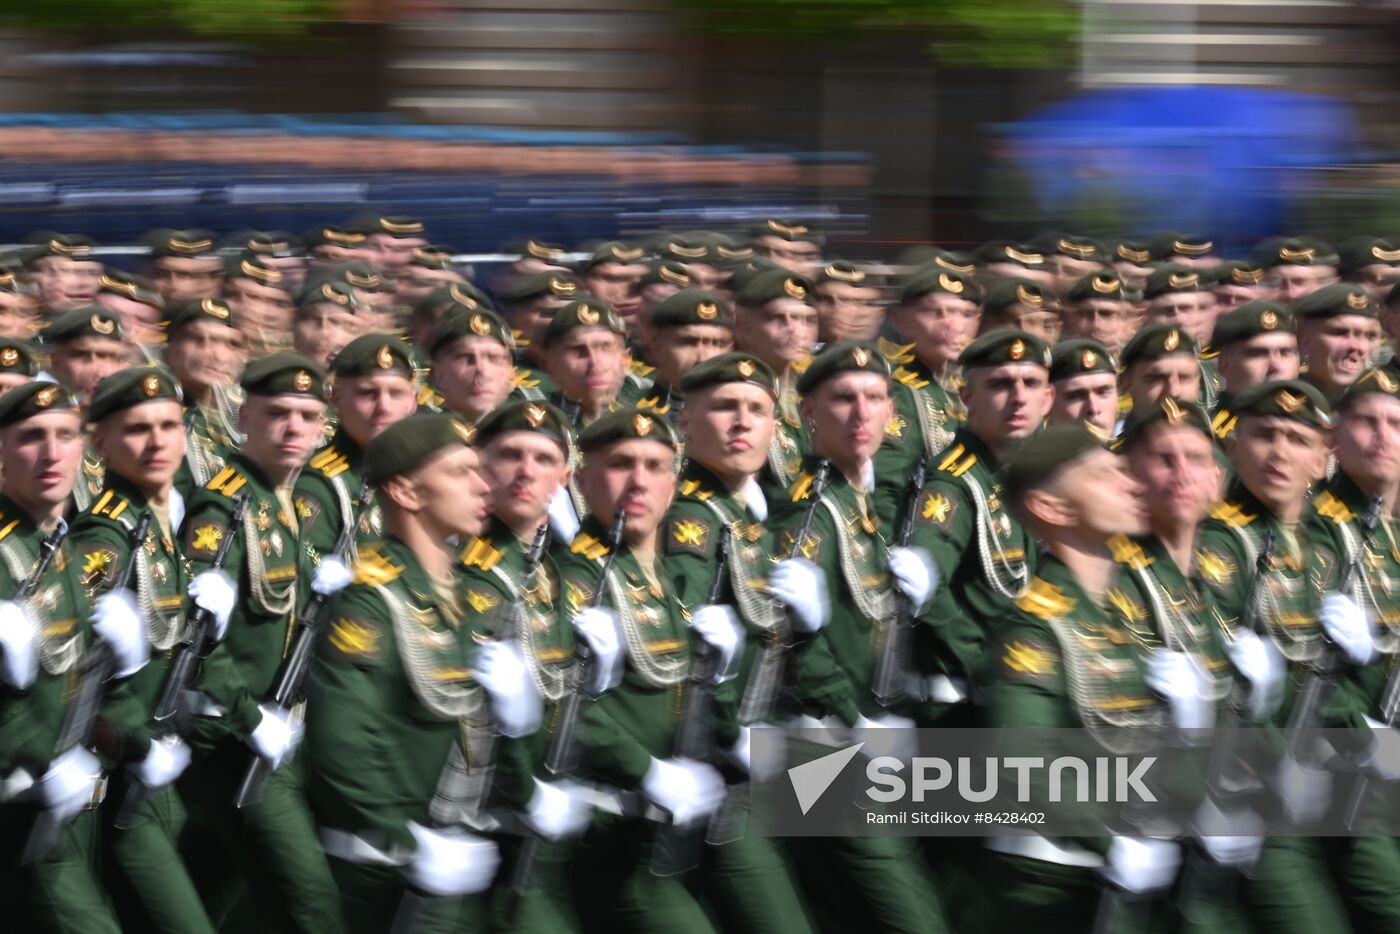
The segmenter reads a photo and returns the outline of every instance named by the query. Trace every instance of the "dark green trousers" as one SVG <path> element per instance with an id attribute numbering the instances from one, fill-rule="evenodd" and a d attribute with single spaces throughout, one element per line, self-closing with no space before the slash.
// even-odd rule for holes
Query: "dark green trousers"
<path id="1" fill-rule="evenodd" d="M 58 932 L 62 934 L 117 934 L 121 931 L 95 869 L 99 823 L 96 810 L 83 811 L 64 829 L 50 854 L 22 868 L 18 863 L 36 813 L 32 807 L 11 805 L 0 808 L 0 899 L 5 919 L 0 929 L 29 932 Z"/>
<path id="2" fill-rule="evenodd" d="M 760 934 L 810 934 L 814 929 L 799 891 L 795 872 L 779 839 L 753 836 L 748 829 L 748 790 L 746 786 L 734 793 L 741 795 L 737 829 L 739 838 L 719 845 L 704 845 L 702 858 L 703 890 L 724 931 Z"/>
<path id="3" fill-rule="evenodd" d="M 186 810 L 174 788 L 168 786 L 138 806 L 132 825 L 123 831 L 111 825 L 121 801 L 120 795 L 109 799 L 104 807 L 106 867 L 118 914 L 124 929 L 179 934 L 213 934 L 214 929 L 179 851 L 178 842 L 187 822 Z"/>

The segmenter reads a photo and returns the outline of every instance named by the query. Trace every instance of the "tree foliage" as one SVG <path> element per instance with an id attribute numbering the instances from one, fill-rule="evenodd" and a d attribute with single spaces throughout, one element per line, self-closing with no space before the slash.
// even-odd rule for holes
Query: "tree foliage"
<path id="1" fill-rule="evenodd" d="M 334 11 L 334 0 L 61 0 L 57 2 L 26 0 L 0 0 L 0 20 L 12 26 L 46 32 L 119 37 L 176 31 L 201 36 L 253 40 L 283 40 L 304 34 L 308 29 L 329 19 Z"/>

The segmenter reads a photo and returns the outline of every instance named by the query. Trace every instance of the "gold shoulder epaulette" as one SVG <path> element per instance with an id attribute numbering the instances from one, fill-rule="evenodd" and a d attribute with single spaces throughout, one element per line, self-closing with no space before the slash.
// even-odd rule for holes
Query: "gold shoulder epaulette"
<path id="1" fill-rule="evenodd" d="M 702 485 L 699 481 L 691 479 L 682 481 L 679 488 L 679 493 L 683 496 L 692 496 L 701 501 L 705 501 L 713 496 L 713 491 L 702 489 Z"/>
<path id="2" fill-rule="evenodd" d="M 628 366 L 629 371 L 634 375 L 641 378 L 647 378 L 655 371 L 655 367 L 647 364 L 643 361 L 636 358 L 632 358 Z"/>
<path id="3" fill-rule="evenodd" d="M 357 556 L 355 583 L 370 585 L 386 585 L 401 575 L 403 569 L 385 558 L 375 546 L 360 548 Z"/>
<path id="4" fill-rule="evenodd" d="M 126 511 L 130 501 L 110 490 L 104 492 L 90 509 L 92 515 L 105 517 L 116 521 Z"/>
<path id="5" fill-rule="evenodd" d="M 1354 513 L 1337 497 L 1330 490 L 1323 490 L 1314 498 L 1314 507 L 1320 516 L 1330 519 L 1336 524 L 1352 521 L 1356 518 Z"/>
<path id="6" fill-rule="evenodd" d="M 799 374 L 804 373 L 812 363 L 813 358 L 809 355 L 802 358 L 796 361 L 790 365 L 792 372 Z"/>
<path id="7" fill-rule="evenodd" d="M 974 454 L 967 454 L 964 444 L 958 444 L 951 448 L 939 463 L 938 470 L 949 473 L 956 477 L 960 477 L 976 464 L 978 457 Z"/>
<path id="8" fill-rule="evenodd" d="M 475 538 L 461 550 L 460 559 L 466 566 L 479 568 L 484 571 L 490 571 L 500 560 L 504 556 L 504 552 L 494 548 L 491 539 L 483 536 Z"/>
<path id="9" fill-rule="evenodd" d="M 1222 408 L 1217 411 L 1212 421 L 1212 429 L 1218 439 L 1224 440 L 1235 428 L 1239 418 L 1227 409 Z"/>
<path id="10" fill-rule="evenodd" d="M 222 470 L 210 480 L 206 487 L 209 491 L 220 492 L 226 497 L 233 497 L 247 482 L 247 477 L 241 474 L 235 467 L 229 466 Z"/>
<path id="11" fill-rule="evenodd" d="M 913 351 L 915 344 L 897 344 L 881 336 L 877 341 L 877 348 L 892 364 L 902 364 L 911 362 L 914 358 Z"/>
<path id="12" fill-rule="evenodd" d="M 9 519 L 0 511 L 0 540 L 2 540 L 10 534 L 20 523 L 20 519 Z"/>
<path id="13" fill-rule="evenodd" d="M 811 472 L 803 471 L 793 482 L 789 489 L 792 502 L 799 502 L 807 498 L 810 493 L 815 477 Z"/>
<path id="14" fill-rule="evenodd" d="M 310 468 L 318 471 L 328 478 L 332 478 L 349 469 L 348 457 L 344 455 L 333 445 L 328 445 L 307 462 Z"/>
<path id="15" fill-rule="evenodd" d="M 579 533 L 571 544 L 571 553 L 581 554 L 590 560 L 596 560 L 606 555 L 608 551 L 607 544 L 585 533 Z"/>
<path id="16" fill-rule="evenodd" d="M 930 381 L 922 378 L 915 372 L 901 366 L 894 371 L 893 378 L 894 380 L 913 389 L 922 389 L 930 385 Z"/>
<path id="17" fill-rule="evenodd" d="M 1117 405 L 1117 414 L 1121 417 L 1125 417 L 1131 412 L 1133 405 L 1131 396 L 1125 394 L 1119 397 Z"/>
<path id="18" fill-rule="evenodd" d="M 1044 620 L 1062 618 L 1072 611 L 1076 604 L 1075 600 L 1063 594 L 1056 586 L 1036 576 L 1032 581 L 1027 591 L 1014 602 L 1019 609 Z"/>
<path id="19" fill-rule="evenodd" d="M 1108 544 L 1113 559 L 1116 563 L 1125 564 L 1134 569 L 1145 568 L 1153 562 L 1147 557 L 1142 547 L 1126 536 L 1119 534 L 1109 539 Z"/>
<path id="20" fill-rule="evenodd" d="M 658 414 L 667 414 L 670 410 L 670 404 L 661 407 L 662 397 L 658 395 L 653 395 L 638 401 L 635 406 L 639 409 L 649 409 Z"/>
<path id="21" fill-rule="evenodd" d="M 532 389 L 539 387 L 541 381 L 538 379 L 532 379 L 527 378 L 529 373 L 533 371 L 523 369 L 517 372 L 515 383 L 515 388 Z"/>
<path id="22" fill-rule="evenodd" d="M 1257 516 L 1244 513 L 1239 504 L 1221 500 L 1211 507 L 1209 514 L 1211 518 L 1224 522 L 1228 526 L 1233 528 L 1245 526 L 1253 522 Z"/>
<path id="23" fill-rule="evenodd" d="M 445 402 L 445 398 L 441 396 L 429 385 L 425 383 L 420 389 L 418 395 L 417 403 L 420 407 L 429 406 L 440 406 Z"/>

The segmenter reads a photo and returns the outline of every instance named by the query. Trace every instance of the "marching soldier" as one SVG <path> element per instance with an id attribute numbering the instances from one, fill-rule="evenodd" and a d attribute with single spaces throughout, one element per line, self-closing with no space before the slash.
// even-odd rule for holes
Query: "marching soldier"
<path id="1" fill-rule="evenodd" d="M 1054 390 L 1054 399 L 1048 418 L 1050 424 L 1084 423 L 1106 440 L 1114 437 L 1118 419 L 1119 391 L 1116 358 L 1105 346 L 1095 341 L 1080 338 L 1063 341 L 1053 348 L 1049 380 Z"/>
<path id="2" fill-rule="evenodd" d="M 814 303 L 819 313 L 819 339 L 826 344 L 842 341 L 875 341 L 885 320 L 883 294 L 883 278 L 853 263 L 834 261 L 824 264 L 814 283 Z"/>
<path id="3" fill-rule="evenodd" d="M 297 353 L 310 359 L 320 367 L 328 367 L 344 346 L 361 333 L 362 325 L 356 316 L 365 309 L 352 286 L 336 282 L 322 282 L 311 286 L 299 302 L 292 326 L 293 348 Z"/>
<path id="4" fill-rule="evenodd" d="M 1400 249 L 1395 249 L 1388 240 L 1366 236 L 1352 237 L 1338 245 L 1338 262 L 1337 271 L 1342 281 L 1359 285 L 1367 291 L 1373 303 L 1379 305 L 1400 278 Z"/>
<path id="5" fill-rule="evenodd" d="M 1215 244 L 1210 240 L 1197 236 L 1168 231 L 1154 235 L 1149 242 L 1149 247 L 1153 254 L 1164 262 L 1179 264 L 1192 268 L 1212 268 L 1220 262 L 1219 256 L 1215 254 Z"/>
<path id="6" fill-rule="evenodd" d="M 1132 334 L 1135 318 L 1134 303 L 1141 294 L 1140 289 L 1131 287 L 1120 275 L 1108 270 L 1101 270 L 1084 277 L 1074 284 L 1067 297 L 1069 309 L 1065 317 L 1064 333 L 1068 335 L 1097 341 L 1116 353 L 1120 353 Z"/>
<path id="7" fill-rule="evenodd" d="M 678 388 L 686 373 L 700 363 L 731 350 L 733 345 L 733 319 L 722 299 L 713 293 L 692 289 L 679 291 L 661 302 L 652 314 L 647 357 L 654 366 L 652 385 L 636 405 L 666 416 L 676 423 L 681 413 L 684 397 Z"/>
<path id="8" fill-rule="evenodd" d="M 1201 400 L 1203 374 L 1195 347 L 1185 330 L 1174 324 L 1149 324 L 1136 333 L 1124 349 L 1121 359 L 1123 392 L 1129 411 L 1139 405 L 1149 406 L 1164 396 L 1195 403 Z"/>
<path id="9" fill-rule="evenodd" d="M 405 337 L 426 355 L 429 336 L 434 326 L 450 313 L 463 309 L 470 311 L 485 309 L 494 310 L 494 304 L 482 291 L 470 282 L 463 281 L 449 284 L 429 293 L 413 305 L 405 325 Z"/>
<path id="10" fill-rule="evenodd" d="M 0 338 L 0 394 L 33 379 L 38 373 L 38 363 L 33 347 L 27 343 L 13 338 Z"/>
<path id="11" fill-rule="evenodd" d="M 507 737 L 531 732 L 539 723 L 540 702 L 514 643 L 479 644 L 483 619 L 470 608 L 457 581 L 454 541 L 481 531 L 486 515 L 485 488 L 470 429 L 450 414 L 424 412 L 394 423 L 372 441 L 365 455 L 365 479 L 374 486 L 384 515 L 385 539 L 360 549 L 355 580 L 332 604 L 308 699 L 308 795 L 350 930 L 369 932 L 390 931 L 408 889 L 427 895 L 429 903 L 415 930 L 458 930 L 483 907 L 464 904 L 462 896 L 486 890 L 499 862 L 495 844 L 437 817 L 434 798 L 454 753 L 486 712 Z"/>
<path id="12" fill-rule="evenodd" d="M 0 270 L 0 335 L 6 338 L 27 341 L 34 341 L 38 322 L 38 289 L 31 281 L 18 272 L 10 270 Z"/>
<path id="13" fill-rule="evenodd" d="M 1147 300 L 1146 323 L 1151 324 L 1168 324 L 1178 326 L 1187 338 L 1194 353 L 1210 345 L 1219 308 L 1203 272 L 1182 265 L 1169 263 L 1158 268 L 1148 280 L 1144 293 Z M 1219 378 L 1211 361 L 1207 359 L 1198 359 L 1200 374 L 1200 388 L 1196 397 L 1208 411 L 1213 411 L 1221 388 Z M 1125 346 L 1124 357 L 1128 354 Z"/>
<path id="14" fill-rule="evenodd" d="M 236 312 L 237 324 L 244 335 L 248 351 L 256 357 L 289 348 L 296 307 L 293 290 L 299 288 L 292 276 L 269 257 L 243 254 L 229 260 L 221 294 L 225 303 Z"/>
<path id="15" fill-rule="evenodd" d="M 886 429 L 886 441 L 876 456 L 876 510 L 883 527 L 890 530 L 895 525 L 905 478 L 919 457 L 931 459 L 948 446 L 967 415 L 958 393 L 955 372 L 959 356 L 975 337 L 981 313 L 981 292 L 969 277 L 935 267 L 919 273 L 907 283 L 891 320 L 902 339 L 910 343 L 892 356 L 899 365 L 893 374 L 895 413 Z"/>
<path id="16" fill-rule="evenodd" d="M 1275 300 L 1275 288 L 1267 278 L 1267 269 L 1248 261 L 1232 260 L 1221 264 L 1205 273 L 1214 284 L 1212 289 L 1221 316 L 1247 302 Z M 1211 339 L 1217 341 L 1218 334 Z"/>
<path id="17" fill-rule="evenodd" d="M 647 270 L 643 260 L 646 254 L 641 247 L 614 241 L 599 245 L 581 268 L 580 273 L 583 286 L 593 297 L 612 306 L 621 319 L 630 327 L 640 305 L 640 297 L 635 287 Z"/>
<path id="18" fill-rule="evenodd" d="M 86 413 L 93 426 L 92 444 L 106 465 L 105 486 L 90 508 L 74 521 L 71 534 L 79 562 L 73 568 L 91 599 L 105 593 L 125 602 L 140 621 L 153 651 L 167 657 L 184 635 L 187 568 L 179 547 L 174 480 L 185 453 L 182 388 L 164 367 L 145 366 L 124 369 L 100 381 Z M 178 842 L 187 820 L 183 805 L 171 784 L 190 762 L 190 749 L 180 738 L 156 738 L 151 719 L 166 681 L 168 665 L 157 663 L 113 687 L 104 706 L 99 748 L 127 779 L 114 785 L 128 795 L 133 780 L 154 795 L 141 802 L 127 827 L 110 827 L 125 803 L 125 794 L 110 797 L 104 807 L 109 825 L 104 838 L 117 885 L 110 886 L 125 928 L 174 932 L 214 931 L 178 852 Z M 136 561 L 132 590 L 111 592 L 120 571 L 132 560 L 131 537 L 144 515 L 151 521 Z"/>
<path id="19" fill-rule="evenodd" d="M 514 360 L 515 341 L 504 321 L 487 307 L 467 306 L 454 302 L 428 334 L 425 347 L 431 366 L 425 395 L 428 406 L 452 412 L 469 424 L 474 425 L 505 401 L 516 385 L 517 372 Z"/>
<path id="20" fill-rule="evenodd" d="M 824 237 L 805 224 L 789 220 L 767 219 L 764 223 L 754 228 L 751 234 L 752 247 L 757 255 L 768 259 L 791 272 L 803 276 L 809 275 L 812 269 L 821 263 Z"/>
<path id="21" fill-rule="evenodd" d="M 314 454 L 296 480 L 294 497 L 301 544 L 315 563 L 323 556 L 332 554 L 344 530 L 358 521 L 357 535 L 376 539 L 382 530 L 377 509 L 372 506 L 357 517 L 356 506 L 362 490 L 365 452 L 372 440 L 390 426 L 414 413 L 417 402 L 413 379 L 414 364 L 407 344 L 392 334 L 366 334 L 348 343 L 333 361 L 330 404 L 337 417 L 337 428 L 329 443 Z"/>
<path id="22" fill-rule="evenodd" d="M 452 260 L 451 250 L 445 246 L 433 245 L 413 249 L 411 260 L 399 272 L 393 283 L 395 302 L 404 307 L 416 306 L 431 293 L 450 284 L 459 284 L 465 281 L 465 277 L 456 267 Z"/>
<path id="23" fill-rule="evenodd" d="M 1366 291 L 1358 285 L 1335 283 L 1312 292 L 1297 302 L 1294 309 L 1297 318 L 1299 350 L 1306 364 L 1305 380 L 1317 388 L 1330 402 L 1335 402 L 1346 388 L 1357 380 L 1379 353 L 1381 332 L 1377 309 Z"/>
<path id="24" fill-rule="evenodd" d="M 55 233 L 45 238 L 27 251 L 26 266 L 39 291 L 39 296 L 45 318 L 52 318 L 75 308 L 91 304 L 99 291 L 103 267 L 93 252 L 95 241 L 83 235 Z"/>
<path id="25" fill-rule="evenodd" d="M 368 261 L 377 258 L 377 251 L 368 246 L 368 232 L 353 223 L 338 224 L 323 224 L 306 234 L 305 242 L 310 254 L 311 269 L 343 262 L 359 260 Z"/>
<path id="26" fill-rule="evenodd" d="M 428 246 L 425 225 L 421 220 L 413 217 L 371 214 L 352 219 L 350 225 L 367 233 L 366 246 L 371 253 L 373 261 L 382 272 L 389 275 L 396 274 L 411 262 L 415 250 Z"/>
<path id="27" fill-rule="evenodd" d="M 578 281 L 565 271 L 545 271 L 522 276 L 497 293 L 502 301 L 503 316 L 511 328 L 516 344 L 517 390 L 522 397 L 536 401 L 553 397 L 558 389 L 546 371 L 546 350 L 542 344 L 545 329 L 554 316 L 565 306 L 581 297 L 581 287 Z"/>
<path id="28" fill-rule="evenodd" d="M 1292 312 L 1277 302 L 1252 300 L 1219 317 L 1207 355 L 1214 356 L 1222 383 L 1222 392 L 1212 419 L 1212 426 L 1219 438 L 1224 439 L 1234 428 L 1237 419 L 1231 409 L 1233 397 L 1262 382 L 1297 378 L 1300 364 L 1297 337 Z"/>
<path id="29" fill-rule="evenodd" d="M 210 298 L 183 304 L 173 309 L 166 330 L 164 361 L 179 381 L 185 394 L 187 437 L 185 462 L 176 478 L 176 489 L 187 504 L 194 493 L 220 471 L 241 442 L 236 423 L 236 411 L 242 397 L 236 382 L 243 368 L 244 339 L 235 314 L 230 305 L 222 300 Z"/>
<path id="30" fill-rule="evenodd" d="M 1053 295 L 1046 293 L 1039 283 L 1026 279 L 992 281 L 982 296 L 980 334 L 1001 328 L 1025 330 L 1051 345 L 1057 341 L 1062 328 L 1059 311 Z"/>
<path id="31" fill-rule="evenodd" d="M 1336 283 L 1338 258 L 1329 245 L 1313 239 L 1272 237 L 1259 244 L 1251 258 L 1268 270 L 1268 277 L 1275 282 L 1277 291 L 1274 297 L 1279 301 L 1293 305 L 1317 289 Z"/>
<path id="32" fill-rule="evenodd" d="M 143 349 L 160 342 L 162 336 L 160 326 L 166 318 L 166 306 L 164 298 L 151 281 L 141 276 L 110 268 L 104 272 L 95 302 L 118 316 L 133 342 Z"/>
<path id="33" fill-rule="evenodd" d="M 560 308 L 540 335 L 541 349 L 545 355 L 547 372 L 558 389 L 553 401 L 576 425 L 587 426 L 618 406 L 627 373 L 627 354 L 624 325 L 610 307 L 592 299 L 581 299 Z"/>
<path id="34" fill-rule="evenodd" d="M 60 537 L 46 562 L 42 543 L 52 537 L 63 518 L 83 450 L 82 420 L 77 399 L 52 382 L 30 381 L 0 396 L 0 516 L 0 583 L 9 598 L 0 603 L 0 769 L 6 795 L 0 803 L 0 851 L 5 854 L 0 890 L 19 929 L 116 932 L 120 930 L 99 883 L 94 858 L 95 812 L 107 789 L 98 758 L 83 745 L 57 749 L 72 685 L 82 676 L 80 663 L 98 638 L 113 651 L 117 678 L 130 678 L 140 670 L 149 650 L 141 621 L 119 597 L 102 598 L 94 609 L 81 587 L 72 546 Z M 64 823 L 54 849 L 22 867 L 19 863 L 34 825 L 45 811 Z M 14 600 L 23 585 L 28 598 Z"/>
<path id="35" fill-rule="evenodd" d="M 55 377 L 82 400 L 88 399 L 99 380 L 134 362 L 133 348 L 120 318 L 114 313 L 98 305 L 86 305 L 72 310 L 56 318 L 43 333 L 44 344 L 50 355 L 50 369 Z"/>
<path id="36" fill-rule="evenodd" d="M 215 249 L 215 241 L 212 233 L 202 230 L 183 230 L 159 229 L 148 233 L 143 239 L 151 249 L 148 271 L 150 277 L 168 302 L 193 301 L 217 295 L 223 278 L 224 264 Z"/>
<path id="37" fill-rule="evenodd" d="M 268 922 L 240 917 L 239 924 L 282 924 L 300 931 L 336 931 L 345 929 L 337 891 L 316 837 L 301 786 L 301 762 L 295 756 L 301 726 L 294 714 L 266 701 L 294 634 L 293 628 L 308 579 L 312 590 L 332 592 L 348 582 L 349 573 L 340 562 L 323 558 L 312 578 L 292 493 L 293 483 L 322 437 L 325 398 L 322 372 L 310 361 L 294 354 L 277 354 L 249 364 L 240 380 L 247 397 L 238 416 L 247 442 L 189 503 L 182 538 L 193 577 L 189 591 L 194 605 L 214 615 L 221 638 L 201 668 L 197 683 L 200 694 L 189 739 L 196 758 L 180 784 L 196 823 L 183 847 L 212 919 L 219 925 L 233 908 L 239 883 L 247 883 L 249 899 L 237 907 Z M 254 753 L 272 769 L 259 801 L 238 811 L 233 806 L 235 790 Z M 224 572 L 209 569 L 222 541 L 232 535 Z M 244 519 L 237 529 L 230 524 L 235 496 L 248 496 Z M 205 834 L 212 834 L 222 852 L 211 852 Z"/>

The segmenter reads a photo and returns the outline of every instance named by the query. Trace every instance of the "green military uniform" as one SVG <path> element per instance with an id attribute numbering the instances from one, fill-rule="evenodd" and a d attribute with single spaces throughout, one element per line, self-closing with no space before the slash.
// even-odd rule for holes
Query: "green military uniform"
<path id="1" fill-rule="evenodd" d="M 513 335 L 516 346 L 516 386 L 512 393 L 518 398 L 539 401 L 553 397 L 559 388 L 543 368 L 544 348 L 532 346 L 532 336 L 515 327 Z M 573 300 L 582 293 L 581 283 L 566 273 L 552 271 L 523 276 L 501 295 L 508 309 L 528 302 L 548 300 Z"/>
<path id="2" fill-rule="evenodd" d="M 682 289 L 660 302 L 652 313 L 651 326 L 656 340 L 663 346 L 670 341 L 673 329 L 696 326 L 726 329 L 732 337 L 733 318 L 724 302 L 718 295 L 699 289 Z M 669 385 L 654 370 L 650 384 L 634 403 L 639 408 L 648 409 L 667 416 L 673 424 L 679 424 L 680 413 L 684 403 L 684 397 L 678 385 Z M 673 378 L 677 382 L 684 378 L 685 373 L 676 373 Z"/>
<path id="3" fill-rule="evenodd" d="M 52 764 L 67 702 L 79 676 L 77 665 L 92 641 L 89 601 L 75 572 L 76 551 L 66 539 L 53 557 L 27 606 L 43 626 L 38 647 L 39 665 L 37 679 L 25 691 L 0 686 L 0 774 L 7 784 L 7 798 L 0 802 L 0 852 L 4 852 L 0 891 L 16 929 L 116 932 L 120 930 L 98 879 L 93 861 L 97 824 L 94 810 L 83 811 L 65 827 L 55 849 L 32 864 L 20 868 L 18 861 L 40 809 L 23 775 L 36 782 Z M 42 541 L 48 534 L 13 500 L 0 493 L 0 593 L 13 594 L 35 569 Z M 0 405 L 0 426 L 7 426 L 43 412 L 77 408 L 77 400 L 53 383 L 29 382 L 9 391 Z M 94 806 L 99 802 L 101 785 L 95 787 Z"/>
<path id="4" fill-rule="evenodd" d="M 335 886 L 317 840 L 301 785 L 301 758 L 295 754 L 269 775 L 258 802 L 237 812 L 230 806 L 236 787 L 254 752 L 245 743 L 262 717 L 258 704 L 271 693 L 279 667 L 291 645 L 311 563 L 304 550 L 290 488 L 276 488 L 252 461 L 240 453 L 193 498 L 187 508 L 183 548 L 193 577 L 208 569 L 223 539 L 234 536 L 224 569 L 237 584 L 239 597 L 225 637 L 205 661 L 196 684 L 207 698 L 189 736 L 196 755 L 180 786 L 198 817 L 227 853 L 243 857 L 237 873 L 218 866 L 215 879 L 196 877 L 204 889 L 218 892 L 206 897 L 213 918 L 232 908 L 233 887 L 246 879 L 261 924 L 272 918 L 301 930 L 336 930 L 344 927 Z M 249 393 L 290 393 L 321 398 L 322 375 L 308 360 L 292 354 L 276 354 L 247 367 L 242 384 Z M 230 525 L 234 499 L 242 493 L 249 499 L 241 526 Z M 209 846 L 191 839 L 191 858 Z"/>
<path id="5" fill-rule="evenodd" d="M 185 410 L 186 437 L 186 456 L 175 478 L 175 488 L 186 503 L 223 468 L 230 456 L 238 449 L 240 442 L 236 429 L 236 415 L 244 397 L 240 386 L 216 387 L 214 391 L 217 409 L 191 402 Z M 186 303 L 172 309 L 166 333 L 173 334 L 186 325 L 202 321 L 209 321 L 236 330 L 236 314 L 228 303 L 220 299 L 207 298 Z"/>
<path id="6" fill-rule="evenodd" d="M 1318 289 L 1305 296 L 1296 303 L 1294 310 L 1300 325 L 1304 322 L 1320 322 L 1336 317 L 1357 317 L 1375 320 L 1379 317 L 1379 310 L 1362 287 L 1352 283 L 1335 283 Z M 1327 396 L 1329 402 L 1336 404 L 1347 387 L 1325 387 L 1310 373 L 1306 371 L 1299 377 L 1316 387 Z"/>

